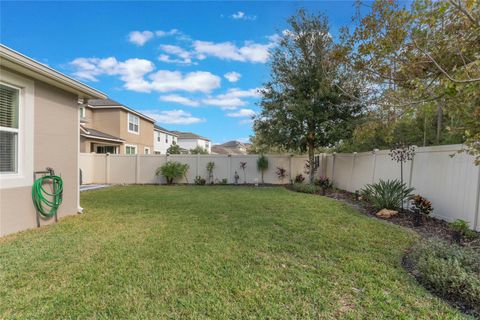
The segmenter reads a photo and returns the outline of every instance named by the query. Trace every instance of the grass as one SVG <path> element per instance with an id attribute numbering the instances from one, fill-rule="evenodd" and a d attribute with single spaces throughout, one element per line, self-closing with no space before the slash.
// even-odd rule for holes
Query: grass
<path id="1" fill-rule="evenodd" d="M 417 237 L 413 233 L 394 225 L 358 214 L 354 209 L 332 199 L 291 192 L 282 188 L 179 186 L 170 187 L 148 186 L 129 186 L 111 188 L 83 193 L 81 201 L 86 214 L 63 219 L 58 224 L 5 237 L 0 240 L 0 318 L 56 319 L 126 319 L 188 318 L 193 319 L 259 319 L 360 318 L 393 319 L 463 318 L 460 313 L 419 286 L 401 267 L 401 256 Z"/>

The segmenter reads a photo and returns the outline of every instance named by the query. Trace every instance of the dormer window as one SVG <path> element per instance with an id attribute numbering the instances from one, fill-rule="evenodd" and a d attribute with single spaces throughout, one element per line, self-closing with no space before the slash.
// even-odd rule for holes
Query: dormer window
<path id="1" fill-rule="evenodd" d="M 129 113 L 128 114 L 128 130 L 129 132 L 138 134 L 139 132 L 139 117 L 133 114 Z"/>

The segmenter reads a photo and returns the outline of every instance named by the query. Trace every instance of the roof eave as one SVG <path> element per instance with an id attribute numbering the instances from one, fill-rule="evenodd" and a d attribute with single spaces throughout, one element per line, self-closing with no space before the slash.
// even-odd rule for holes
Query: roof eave
<path id="1" fill-rule="evenodd" d="M 107 98 L 107 95 L 91 87 L 80 82 L 57 71 L 26 56 L 12 49 L 0 44 L 0 65 L 31 77 L 38 80 L 45 82 L 69 92 L 75 93 L 81 98 L 91 99 L 89 98 L 103 99 Z"/>

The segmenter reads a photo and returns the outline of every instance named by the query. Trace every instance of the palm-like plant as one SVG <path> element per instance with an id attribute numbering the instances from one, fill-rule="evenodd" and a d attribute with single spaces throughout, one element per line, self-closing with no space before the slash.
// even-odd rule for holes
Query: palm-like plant
<path id="1" fill-rule="evenodd" d="M 262 172 L 261 173 L 262 184 L 264 184 L 264 173 L 268 168 L 268 158 L 264 155 L 262 154 L 257 160 L 257 169 Z"/>
<path id="2" fill-rule="evenodd" d="M 157 176 L 161 175 L 164 176 L 167 181 L 167 184 L 173 184 L 174 179 L 177 178 L 184 176 L 186 180 L 186 174 L 189 168 L 189 164 L 184 164 L 177 162 L 172 161 L 168 161 L 163 165 L 156 170 L 156 174 Z M 188 184 L 188 179 L 187 182 Z"/>
<path id="3" fill-rule="evenodd" d="M 396 210 L 401 207 L 403 201 L 412 197 L 412 193 L 415 188 L 409 188 L 403 183 L 398 180 L 381 180 L 377 183 L 367 185 L 362 189 L 361 193 L 364 199 L 370 203 L 376 209 L 380 210 L 385 208 L 387 209 Z"/>

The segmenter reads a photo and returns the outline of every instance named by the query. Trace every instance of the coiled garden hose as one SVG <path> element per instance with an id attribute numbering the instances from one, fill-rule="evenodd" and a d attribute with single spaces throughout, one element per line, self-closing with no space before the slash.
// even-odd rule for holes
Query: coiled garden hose
<path id="1" fill-rule="evenodd" d="M 63 183 L 62 179 L 58 176 L 54 175 L 49 175 L 36 179 L 32 187 L 32 198 L 35 206 L 38 212 L 41 216 L 45 218 L 49 218 L 53 217 L 56 213 L 63 199 Z M 43 184 L 51 184 L 53 192 L 51 193 L 44 189 Z"/>

